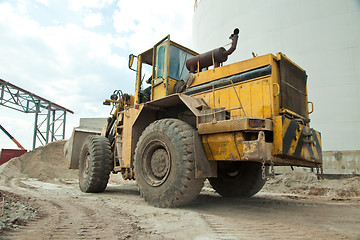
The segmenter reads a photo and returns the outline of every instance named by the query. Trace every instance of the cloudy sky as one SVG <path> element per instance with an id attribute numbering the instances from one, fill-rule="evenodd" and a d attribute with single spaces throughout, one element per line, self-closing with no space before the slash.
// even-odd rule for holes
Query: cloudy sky
<path id="1" fill-rule="evenodd" d="M 102 105 L 103 100 L 109 97 L 116 88 L 128 93 L 134 93 L 135 73 L 127 68 L 128 55 L 132 53 L 137 54 L 146 50 L 168 34 L 175 41 L 191 48 L 192 17 L 194 0 L 171 1 L 166 0 L 8 0 L 0 0 L 0 78 L 74 111 L 73 115 L 69 114 L 67 118 L 66 139 L 70 136 L 73 127 L 78 126 L 80 117 L 108 117 L 111 108 Z M 27 149 L 31 149 L 34 125 L 34 114 L 25 114 L 0 106 L 0 124 L 4 127 Z M 0 148 L 11 148 L 16 149 L 16 145 L 0 131 Z"/>

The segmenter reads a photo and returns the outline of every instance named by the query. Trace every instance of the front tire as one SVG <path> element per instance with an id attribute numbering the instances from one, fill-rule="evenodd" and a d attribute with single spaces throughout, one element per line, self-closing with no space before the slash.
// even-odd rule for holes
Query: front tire
<path id="1" fill-rule="evenodd" d="M 89 193 L 96 193 L 103 192 L 107 185 L 109 178 L 110 173 L 112 169 L 112 164 L 113 164 L 110 144 L 107 138 L 97 135 L 91 135 L 86 138 L 80 153 L 79 166 L 79 186 L 81 191 Z"/>
<path id="2" fill-rule="evenodd" d="M 218 169 L 218 178 L 209 178 L 209 182 L 217 193 L 224 197 L 250 197 L 254 195 L 260 191 L 265 184 L 266 180 L 262 178 L 262 174 L 261 163 L 255 162 L 219 162 Z"/>
<path id="3" fill-rule="evenodd" d="M 150 204 L 157 207 L 175 207 L 184 205 L 196 198 L 203 186 L 204 179 L 195 179 L 195 164 L 194 137 L 197 133 L 193 127 L 182 121 L 175 119 L 163 119 L 154 122 L 145 129 L 138 141 L 134 158 L 134 168 L 135 176 L 141 196 Z"/>

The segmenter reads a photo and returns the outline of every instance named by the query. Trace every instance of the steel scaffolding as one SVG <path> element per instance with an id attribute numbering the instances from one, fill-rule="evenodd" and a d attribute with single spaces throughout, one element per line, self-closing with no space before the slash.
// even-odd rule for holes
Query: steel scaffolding
<path id="1" fill-rule="evenodd" d="M 66 113 L 68 112 L 73 114 L 74 112 L 39 96 L 14 85 L 1 79 L 0 80 L 0 105 L 25 113 L 35 113 L 34 131 L 33 140 L 33 149 L 35 149 L 37 140 L 42 145 L 65 138 L 65 133 Z"/>

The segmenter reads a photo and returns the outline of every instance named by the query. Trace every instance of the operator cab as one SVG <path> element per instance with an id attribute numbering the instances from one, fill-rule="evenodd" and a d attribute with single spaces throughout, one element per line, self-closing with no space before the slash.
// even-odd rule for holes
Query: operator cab
<path id="1" fill-rule="evenodd" d="M 137 64 L 137 70 L 132 69 L 132 63 L 135 56 L 130 54 L 129 64 L 129 68 L 137 72 L 135 100 L 136 103 L 142 103 L 155 100 L 170 95 L 174 93 L 174 87 L 177 82 L 185 79 L 185 77 L 190 73 L 186 67 L 186 60 L 199 54 L 170 40 L 170 36 L 169 35 L 153 46 L 154 47 L 137 56 L 138 63 Z M 151 84 L 147 87 L 144 82 Z"/>

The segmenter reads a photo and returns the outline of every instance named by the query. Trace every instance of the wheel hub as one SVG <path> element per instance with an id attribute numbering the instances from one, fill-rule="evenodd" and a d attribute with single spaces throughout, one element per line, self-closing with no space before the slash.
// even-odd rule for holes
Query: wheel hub
<path id="1" fill-rule="evenodd" d="M 89 172 L 90 164 L 90 154 L 87 154 L 86 158 L 85 158 L 83 171 L 82 171 L 84 179 L 85 178 L 87 178 Z"/>
<path id="2" fill-rule="evenodd" d="M 151 158 L 151 169 L 153 173 L 156 177 L 163 178 L 166 174 L 169 168 L 169 160 L 167 152 L 163 149 L 157 149 L 153 154 Z"/>
<path id="3" fill-rule="evenodd" d="M 165 182 L 169 174 L 171 167 L 171 159 L 168 148 L 167 148 L 166 144 L 159 140 L 153 140 L 148 143 L 145 148 L 142 159 L 142 164 L 144 180 L 150 185 L 155 187 L 159 186 Z"/>

